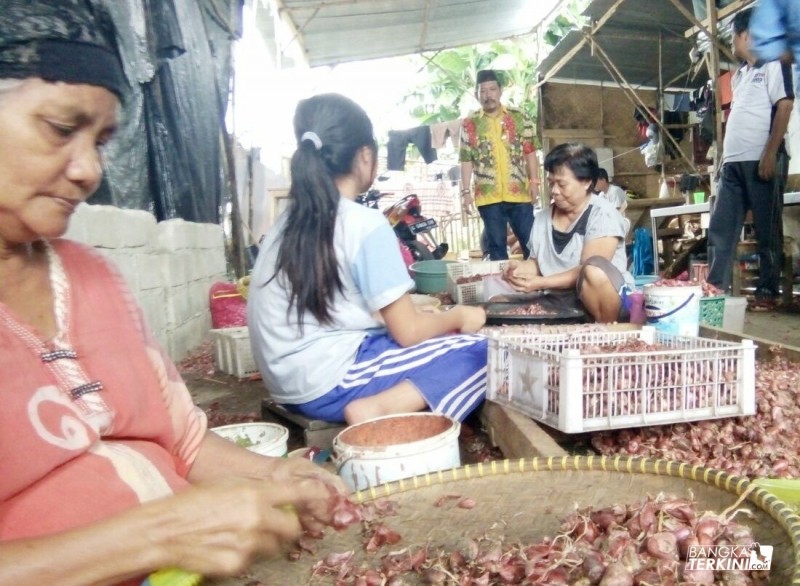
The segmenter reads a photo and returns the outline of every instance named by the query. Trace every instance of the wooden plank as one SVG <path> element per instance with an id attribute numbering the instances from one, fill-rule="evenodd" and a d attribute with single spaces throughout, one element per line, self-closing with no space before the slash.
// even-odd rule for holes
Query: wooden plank
<path id="1" fill-rule="evenodd" d="M 542 130 L 542 136 L 558 138 L 561 137 L 580 137 L 603 138 L 612 138 L 614 135 L 605 135 L 602 129 L 582 128 L 571 129 L 563 128 L 547 128 Z"/>
<path id="2" fill-rule="evenodd" d="M 299 426 L 305 430 L 314 431 L 333 428 L 340 429 L 344 429 L 344 424 L 310 419 L 298 413 L 294 413 L 270 399 L 264 399 L 262 402 L 262 418 L 271 413 L 279 418 L 289 421 Z"/>
<path id="3" fill-rule="evenodd" d="M 732 52 L 729 48 L 721 44 L 717 36 L 716 25 L 718 19 L 716 7 L 714 0 L 706 0 L 707 8 L 707 12 L 710 16 L 707 20 L 709 24 L 703 25 L 694 15 L 694 14 L 681 4 L 681 0 L 670 0 L 674 7 L 691 23 L 700 30 L 705 33 L 712 42 L 715 49 L 712 52 L 722 51 L 733 63 L 737 61 Z"/>
<path id="4" fill-rule="evenodd" d="M 668 207 L 685 204 L 685 201 L 683 197 L 673 197 L 669 198 L 644 198 L 628 199 L 628 209 L 646 209 Z"/>
<path id="5" fill-rule="evenodd" d="M 709 326 L 701 325 L 699 333 L 701 337 L 718 340 L 738 342 L 745 339 L 752 340 L 756 345 L 756 359 L 766 361 L 772 359 L 775 355 L 775 349 L 778 349 L 779 353 L 784 356 L 791 362 L 800 362 L 800 348 L 766 339 Z"/>
<path id="6" fill-rule="evenodd" d="M 313 430 L 303 430 L 303 435 L 306 447 L 317 447 L 321 449 L 333 450 L 333 441 L 338 434 L 346 428 L 342 426 L 334 428 Z"/>
<path id="7" fill-rule="evenodd" d="M 728 5 L 717 10 L 717 21 L 721 20 L 728 16 L 753 3 L 756 0 L 736 0 Z M 700 28 L 695 25 L 683 33 L 686 39 L 700 32 Z M 700 22 L 706 29 L 709 25 L 711 21 L 707 18 Z"/>
<path id="8" fill-rule="evenodd" d="M 487 431 L 491 442 L 503 452 L 504 457 L 512 459 L 517 458 L 564 456 L 568 453 L 556 443 L 538 424 L 527 416 L 508 407 L 486 400 L 481 411 L 481 420 Z"/>
<path id="9" fill-rule="evenodd" d="M 341 423 L 334 423 L 318 420 L 313 420 L 288 410 L 270 399 L 263 399 L 261 405 L 261 418 L 265 421 L 272 421 L 285 426 L 290 429 L 302 430 L 303 438 L 305 446 L 331 450 L 334 438 L 342 431 L 346 429 L 346 425 Z"/>
<path id="10" fill-rule="evenodd" d="M 593 39 L 593 48 L 595 55 L 608 72 L 611 77 L 625 90 L 625 96 L 635 105 L 640 107 L 647 112 L 649 108 L 637 91 L 633 88 L 596 39 Z M 676 139 L 663 128 L 663 122 L 657 117 L 652 121 L 663 130 L 662 136 L 666 136 L 669 141 L 677 150 L 680 157 L 694 173 L 699 174 L 699 172 L 693 161 L 688 158 L 682 151 Z M 721 119 L 718 115 L 717 120 Z"/>
<path id="11" fill-rule="evenodd" d="M 537 84 L 535 84 L 531 90 L 537 89 L 552 78 L 583 48 L 588 38 L 584 35 L 576 44 L 572 49 L 559 60 Z M 625 0 L 617 0 L 598 21 L 591 28 L 588 35 L 593 35 L 616 13 L 619 7 Z"/>

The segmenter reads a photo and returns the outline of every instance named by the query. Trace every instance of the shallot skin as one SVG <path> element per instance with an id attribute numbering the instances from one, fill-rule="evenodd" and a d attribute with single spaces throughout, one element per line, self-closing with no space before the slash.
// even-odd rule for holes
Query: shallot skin
<path id="1" fill-rule="evenodd" d="M 363 551 L 332 552 L 314 564 L 312 577 L 329 576 L 336 586 L 399 586 L 416 583 L 474 586 L 502 586 L 516 584 L 559 586 L 677 586 L 685 584 L 717 584 L 721 586 L 753 586 L 763 583 L 764 573 L 717 571 L 686 561 L 696 558 L 702 544 L 748 548 L 755 543 L 752 529 L 734 520 L 737 515 L 746 515 L 742 508 L 720 512 L 699 510 L 694 499 L 661 493 L 632 504 L 616 504 L 597 509 L 576 507 L 572 513 L 560 519 L 559 534 L 527 542 L 504 536 L 504 523 L 498 523 L 472 537 L 464 535 L 457 546 L 429 542 L 422 545 L 404 545 L 402 533 L 391 527 L 391 517 L 397 513 L 395 506 L 366 504 L 362 509 L 361 535 L 363 539 Z M 447 507 L 447 515 L 470 515 L 458 511 L 460 502 L 476 500 L 468 496 L 449 494 L 431 504 L 435 508 Z M 401 548 L 388 551 L 389 547 L 399 543 Z"/>
<path id="2" fill-rule="evenodd" d="M 601 586 L 633 586 L 633 577 L 628 569 L 620 562 L 613 562 L 607 569 L 598 585 Z"/>

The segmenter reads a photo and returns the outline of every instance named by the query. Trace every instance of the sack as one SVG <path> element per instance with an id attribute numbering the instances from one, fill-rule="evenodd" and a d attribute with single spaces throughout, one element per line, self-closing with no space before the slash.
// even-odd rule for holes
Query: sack
<path id="1" fill-rule="evenodd" d="M 655 273 L 654 256 L 652 238 L 649 230 L 643 227 L 635 228 L 634 235 L 632 257 L 633 255 L 631 272 L 633 276 L 645 275 L 651 275 Z"/>
<path id="2" fill-rule="evenodd" d="M 247 303 L 237 283 L 217 282 L 210 287 L 209 296 L 209 304 L 213 329 L 235 327 L 242 327 L 247 325 Z"/>
<path id="3" fill-rule="evenodd" d="M 644 158 L 645 165 L 651 168 L 663 163 L 663 158 L 664 150 L 662 142 L 657 137 L 651 139 L 639 148 Z"/>

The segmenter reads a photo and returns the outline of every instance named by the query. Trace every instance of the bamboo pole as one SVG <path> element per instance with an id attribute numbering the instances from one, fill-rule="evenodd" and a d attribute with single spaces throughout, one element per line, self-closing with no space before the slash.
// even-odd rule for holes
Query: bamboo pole
<path id="1" fill-rule="evenodd" d="M 734 0 L 733 2 L 717 10 L 717 15 L 716 20 L 718 21 L 726 17 L 755 2 L 755 0 Z M 684 32 L 684 37 L 689 38 L 700 32 L 705 23 L 708 19 L 708 15 L 703 22 L 695 22 L 694 26 Z"/>
<path id="2" fill-rule="evenodd" d="M 729 48 L 721 44 L 717 38 L 716 31 L 716 4 L 712 0 L 710 4 L 714 6 L 714 18 L 709 18 L 709 27 L 704 26 L 694 15 L 694 14 L 684 7 L 680 0 L 669 0 L 678 11 L 701 31 L 707 35 L 711 44 L 711 47 L 726 54 L 732 61 L 735 58 Z M 713 13 L 707 10 L 707 14 L 710 15 Z M 710 1 L 707 0 L 707 7 Z"/>
<path id="3" fill-rule="evenodd" d="M 649 109 L 637 92 L 633 89 L 619 70 L 604 50 L 593 38 L 591 42 L 597 54 L 598 58 L 614 80 L 625 90 L 626 96 L 634 105 L 638 105 L 648 111 Z M 689 168 L 696 174 L 700 174 L 693 162 L 684 155 L 677 142 L 668 131 L 660 120 L 656 119 L 655 122 L 661 131 L 662 137 L 666 136 L 672 143 L 681 155 L 681 159 L 687 163 Z"/>
<path id="4" fill-rule="evenodd" d="M 719 54 L 715 49 L 717 44 L 710 46 L 709 59 L 709 63 L 710 67 L 709 76 L 712 81 L 713 88 L 715 119 L 715 135 L 714 142 L 715 146 L 714 169 L 713 175 L 715 175 L 722 157 L 723 152 L 722 127 L 722 109 L 720 91 L 720 77 Z M 709 32 L 715 39 L 717 34 L 717 12 L 715 0 L 706 0 L 707 9 L 707 13 L 709 21 Z"/>
<path id="5" fill-rule="evenodd" d="M 619 7 L 625 0 L 617 0 L 596 23 L 591 28 L 589 32 L 583 32 L 583 37 L 567 54 L 562 57 L 532 89 L 536 90 L 553 77 L 583 48 L 587 41 L 587 36 L 590 37 L 596 33 L 617 11 Z"/>

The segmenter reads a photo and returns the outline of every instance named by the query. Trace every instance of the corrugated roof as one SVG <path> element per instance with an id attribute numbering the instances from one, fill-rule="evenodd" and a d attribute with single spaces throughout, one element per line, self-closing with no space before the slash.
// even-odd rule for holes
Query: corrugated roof
<path id="1" fill-rule="evenodd" d="M 288 19 L 295 31 L 295 41 L 300 43 L 310 66 L 334 65 L 338 63 L 419 53 L 508 38 L 530 33 L 541 20 L 552 3 L 538 0 L 276 0 L 283 19 Z"/>
<path id="2" fill-rule="evenodd" d="M 270 0 L 278 9 L 282 20 L 290 26 L 292 43 L 297 43 L 309 66 L 329 66 L 339 63 L 421 53 L 530 34 L 558 0 Z M 686 38 L 685 33 L 692 23 L 668 0 L 623 0 L 607 21 L 593 36 L 598 46 L 631 85 L 657 87 L 660 62 L 662 83 L 699 85 L 708 77 L 704 67 L 692 69 L 689 54 L 694 45 L 695 37 Z M 558 65 L 557 78 L 594 81 L 615 81 L 614 77 L 597 57 L 597 50 L 587 43 L 561 67 L 563 60 L 583 38 L 581 31 L 571 31 L 539 66 L 542 76 Z M 618 0 L 593 0 L 584 12 L 592 23 L 602 19 Z M 261 13 L 259 27 L 268 39 L 274 34 Z M 679 0 L 686 11 L 693 14 L 693 0 Z M 736 0 L 732 3 L 748 3 L 753 0 Z"/>
<path id="3" fill-rule="evenodd" d="M 694 38 L 685 39 L 684 32 L 692 26 L 689 20 L 668 0 L 624 0 L 606 22 L 593 35 L 597 46 L 593 47 L 588 42 L 555 73 L 556 78 L 595 81 L 616 81 L 600 58 L 600 51 L 604 52 L 626 81 L 635 87 L 642 86 L 659 87 L 659 62 L 662 82 L 673 86 L 698 85 L 708 78 L 704 67 L 700 67 L 696 76 L 690 80 L 691 63 L 689 55 L 694 45 Z M 540 65 L 539 71 L 544 76 L 562 62 L 583 37 L 581 31 L 571 31 L 554 49 Z M 616 0 L 594 0 L 583 13 L 590 18 L 590 22 L 597 22 L 612 8 Z M 681 0 L 681 4 L 691 13 L 693 0 Z"/>

